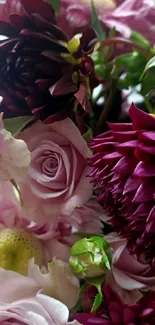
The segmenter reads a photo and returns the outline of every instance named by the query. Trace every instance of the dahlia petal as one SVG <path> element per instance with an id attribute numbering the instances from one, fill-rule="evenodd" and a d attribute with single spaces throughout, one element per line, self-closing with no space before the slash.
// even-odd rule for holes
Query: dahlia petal
<path id="1" fill-rule="evenodd" d="M 146 146 L 142 144 L 139 144 L 138 149 L 143 152 L 145 153 L 149 153 L 150 154 L 155 155 L 155 147 L 153 146 Z"/>
<path id="2" fill-rule="evenodd" d="M 144 217 L 148 215 L 150 211 L 151 207 L 152 209 L 152 204 L 150 203 L 143 203 L 141 204 L 140 204 L 133 214 L 133 217 L 137 217 L 144 216 Z"/>
<path id="3" fill-rule="evenodd" d="M 107 123 L 109 127 L 112 131 L 120 132 L 124 131 L 122 132 L 127 131 L 133 131 L 132 124 L 133 123 L 111 123 L 107 122 Z"/>
<path id="4" fill-rule="evenodd" d="M 132 173 L 136 165 L 136 159 L 133 157 L 129 155 L 127 156 L 125 156 L 120 159 L 113 168 L 112 171 L 116 173 L 119 173 L 120 175 L 120 177 L 125 177 L 130 173 Z"/>
<path id="5" fill-rule="evenodd" d="M 154 144 L 155 140 L 155 132 L 153 131 L 146 131 L 148 132 L 143 132 L 139 133 L 138 137 L 139 141 L 150 144 L 153 142 Z"/>
<path id="6" fill-rule="evenodd" d="M 82 36 L 80 40 L 80 45 L 81 43 L 82 50 L 85 54 L 89 54 L 92 53 L 93 50 L 95 46 L 99 39 L 98 40 L 98 36 L 96 32 L 93 28 L 89 28 L 85 31 L 84 31 Z"/>
<path id="7" fill-rule="evenodd" d="M 155 175 L 155 165 L 153 164 L 147 164 L 144 162 L 139 162 L 134 171 L 133 176 L 141 178 L 146 177 L 154 177 Z"/>
<path id="8" fill-rule="evenodd" d="M 135 178 L 134 175 L 132 176 L 130 176 L 127 180 L 124 187 L 123 195 L 125 195 L 133 191 L 137 190 L 137 189 L 140 185 L 141 184 L 141 180 Z"/>
<path id="9" fill-rule="evenodd" d="M 139 144 L 138 140 L 134 140 L 126 142 L 125 142 L 121 144 L 116 144 L 115 146 L 116 152 L 117 150 L 120 154 L 125 155 L 130 151 L 137 147 L 138 143 Z"/>
<path id="10" fill-rule="evenodd" d="M 149 222 L 153 220 L 155 220 L 155 207 L 154 205 L 150 212 L 147 219 L 147 222 Z"/>
<path id="11" fill-rule="evenodd" d="M 18 33 L 16 29 L 8 23 L 6 22 L 2 22 L 1 20 L 0 25 L 0 29 L 1 33 L 0 31 L 1 35 L 2 35 L 10 37 L 17 37 L 18 35 Z"/>
<path id="12" fill-rule="evenodd" d="M 112 152 L 114 153 L 107 154 L 103 156 L 105 157 L 101 158 L 103 163 L 108 164 L 106 165 L 111 165 L 117 161 L 118 159 L 122 157 L 122 155 L 116 152 Z"/>
<path id="13" fill-rule="evenodd" d="M 17 30 L 20 30 L 24 28 L 25 24 L 24 17 L 22 15 L 16 14 L 11 14 L 10 17 L 9 17 L 12 24 Z"/>
<path id="14" fill-rule="evenodd" d="M 75 94 L 76 95 L 74 95 L 76 99 L 77 99 L 79 103 L 86 112 L 90 112 L 91 108 L 90 103 L 87 97 L 87 88 L 86 84 L 80 84 L 80 88 L 79 89 Z"/>
<path id="15" fill-rule="evenodd" d="M 105 152 L 110 151 L 112 151 L 110 150 L 114 147 L 115 143 L 116 142 L 105 142 L 103 143 L 96 144 L 94 145 L 95 146 L 91 145 L 91 149 L 94 151 L 97 150 L 97 152 L 102 152 L 103 154 L 105 150 Z"/>
<path id="16" fill-rule="evenodd" d="M 139 109 L 132 103 L 129 110 L 129 115 L 132 121 L 133 127 L 136 130 L 143 130 L 141 129 L 148 130 L 154 130 L 155 126 L 155 118 L 151 115 L 147 113 L 146 113 Z"/>
<path id="17" fill-rule="evenodd" d="M 50 21 L 47 21 L 47 20 L 43 18 L 44 17 L 36 13 L 34 13 L 32 15 L 34 23 L 35 21 L 36 26 L 40 28 L 40 26 L 45 29 L 50 31 L 57 39 L 62 40 L 67 42 L 68 40 L 68 39 L 67 35 L 63 32 L 62 31 L 61 29 L 54 24 L 53 25 L 50 18 Z"/>
<path id="18" fill-rule="evenodd" d="M 119 142 L 120 143 L 122 143 L 136 139 L 137 133 L 136 131 L 125 131 L 119 132 L 113 131 L 112 133 L 115 140 Z"/>
<path id="19" fill-rule="evenodd" d="M 24 8 L 28 14 L 36 13 L 36 12 L 43 16 L 47 19 L 49 19 L 49 20 L 54 18 L 54 11 L 52 6 L 46 2 L 45 2 L 41 0 L 32 0 L 34 1 L 28 0 L 21 0 L 21 2 Z"/>
<path id="20" fill-rule="evenodd" d="M 141 184 L 136 192 L 136 193 L 132 201 L 134 203 L 148 202 L 152 200 L 153 200 L 153 194 L 155 191 L 155 183 L 152 183 L 148 181 L 146 181 Z"/>
<path id="21" fill-rule="evenodd" d="M 58 96 L 67 94 L 76 92 L 78 88 L 77 87 L 77 86 L 73 81 L 71 77 L 71 76 L 70 72 L 69 74 L 64 76 L 52 86 L 49 89 L 50 94 L 53 96 Z"/>

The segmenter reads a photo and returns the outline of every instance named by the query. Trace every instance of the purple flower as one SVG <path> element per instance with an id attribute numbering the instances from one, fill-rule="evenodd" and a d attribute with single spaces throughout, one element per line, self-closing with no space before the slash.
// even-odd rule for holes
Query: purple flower
<path id="1" fill-rule="evenodd" d="M 150 259 L 155 257 L 154 247 L 155 241 L 154 235 L 155 231 L 155 169 L 154 165 L 155 161 L 155 118 L 145 112 L 141 111 L 132 104 L 130 108 L 129 113 L 132 123 L 125 124 L 109 124 L 110 131 L 100 135 L 91 141 L 91 149 L 94 150 L 94 154 L 90 160 L 92 170 L 90 174 L 99 191 L 99 199 L 104 203 L 104 207 L 111 218 L 110 220 L 116 231 L 127 238 L 128 246 L 133 253 L 144 254 L 145 258 Z"/>
<path id="2" fill-rule="evenodd" d="M 4 117 L 10 117 L 34 114 L 40 119 L 47 122 L 62 118 L 72 112 L 75 101 L 88 112 L 90 108 L 89 99 L 91 90 L 96 84 L 93 62 L 89 56 L 98 40 L 96 33 L 91 29 L 85 32 L 80 38 L 69 41 L 67 35 L 57 27 L 54 13 L 52 6 L 42 0 L 33 1 L 25 0 L 21 0 L 18 5 L 22 4 L 21 9 L 17 6 L 9 8 L 7 3 L 5 7 L 0 7 L 2 11 L 0 26 L 1 34 L 9 38 L 0 43 L 0 95 L 4 98 L 0 108 L 4 113 Z M 10 14 L 8 18 L 3 14 L 7 7 Z"/>

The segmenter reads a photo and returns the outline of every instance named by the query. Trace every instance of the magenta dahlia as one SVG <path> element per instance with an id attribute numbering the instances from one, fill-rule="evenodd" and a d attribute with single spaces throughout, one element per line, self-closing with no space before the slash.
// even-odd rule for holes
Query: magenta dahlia
<path id="1" fill-rule="evenodd" d="M 103 290 L 104 297 L 100 311 L 93 314 L 89 313 L 79 313 L 74 315 L 74 319 L 78 320 L 81 324 L 86 325 L 98 324 L 103 325 L 154 325 L 155 321 L 155 294 L 153 293 L 148 294 L 148 296 L 142 298 L 138 303 L 130 305 L 124 304 L 120 299 L 116 292 L 113 291 L 109 286 L 105 286 Z"/>
<path id="2" fill-rule="evenodd" d="M 133 253 L 144 254 L 146 259 L 155 259 L 155 168 L 155 118 L 137 108 L 132 104 L 130 108 L 129 113 L 131 119 L 131 123 L 125 124 L 109 124 L 109 131 L 96 137 L 91 141 L 90 145 L 94 153 L 89 162 L 92 167 L 91 173 L 89 175 L 96 184 L 96 187 L 99 191 L 99 200 L 104 203 L 104 208 L 109 215 L 110 221 L 116 231 L 118 231 L 122 236 L 127 238 L 129 247 Z"/>
<path id="3" fill-rule="evenodd" d="M 12 6 L 9 10 L 9 19 L 3 15 L 0 22 L 0 34 L 9 37 L 0 43 L 0 94 L 3 98 L 1 109 L 4 113 L 4 117 L 10 117 L 34 114 L 42 120 L 45 120 L 54 115 L 55 116 L 67 114 L 70 107 L 75 107 L 75 101 L 87 111 L 89 110 L 89 99 L 92 88 L 95 82 L 93 62 L 89 56 L 98 40 L 96 33 L 91 29 L 85 32 L 81 38 L 69 41 L 67 35 L 56 26 L 55 14 L 51 5 L 42 0 L 20 0 L 17 7 Z M 18 7 L 21 4 L 19 12 Z M 5 8 L 2 8 L 3 14 Z"/>

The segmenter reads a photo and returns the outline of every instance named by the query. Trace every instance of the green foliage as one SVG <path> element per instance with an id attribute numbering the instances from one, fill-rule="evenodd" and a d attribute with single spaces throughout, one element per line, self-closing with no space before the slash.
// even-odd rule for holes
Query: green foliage
<path id="1" fill-rule="evenodd" d="M 92 26 L 96 31 L 98 34 L 100 41 L 104 40 L 105 38 L 105 33 L 103 28 L 98 18 L 98 15 L 97 15 L 93 0 L 91 0 L 91 8 L 92 22 Z"/>
<path id="2" fill-rule="evenodd" d="M 11 133 L 14 137 L 18 135 L 21 130 L 29 123 L 34 119 L 34 116 L 22 116 L 24 117 L 20 117 L 7 119 L 4 120 L 4 125 L 5 129 Z"/>
<path id="3" fill-rule="evenodd" d="M 51 4 L 54 9 L 56 14 L 59 14 L 61 2 L 60 0 L 48 0 L 48 3 Z"/>
<path id="4" fill-rule="evenodd" d="M 146 72 L 150 69 L 154 67 L 155 67 L 155 56 L 151 58 L 146 65 L 140 79 L 141 81 L 143 79 Z"/>
<path id="5" fill-rule="evenodd" d="M 150 48 L 150 42 L 141 34 L 136 31 L 133 31 L 130 38 L 131 40 L 138 44 L 142 47 L 148 49 Z"/>

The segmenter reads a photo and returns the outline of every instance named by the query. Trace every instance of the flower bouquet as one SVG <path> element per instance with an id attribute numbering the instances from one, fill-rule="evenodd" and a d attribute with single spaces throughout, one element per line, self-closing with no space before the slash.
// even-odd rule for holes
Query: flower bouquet
<path id="1" fill-rule="evenodd" d="M 155 4 L 153 0 L 31 0 L 0 0 L 0 197 L 0 324 L 35 325 L 96 325 L 155 325 L 155 92 L 155 34 L 154 30 Z"/>

